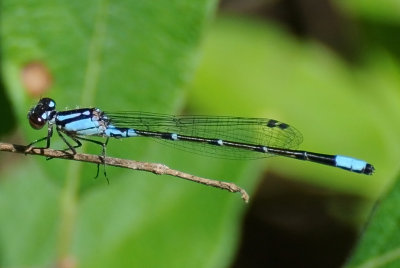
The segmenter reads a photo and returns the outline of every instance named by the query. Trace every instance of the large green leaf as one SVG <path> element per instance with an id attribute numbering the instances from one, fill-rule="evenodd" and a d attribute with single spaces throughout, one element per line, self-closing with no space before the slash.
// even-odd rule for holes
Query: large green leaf
<path id="1" fill-rule="evenodd" d="M 108 173 L 111 183 L 109 187 L 104 179 L 93 180 L 96 166 L 66 161 L 37 159 L 28 163 L 28 158 L 22 157 L 12 162 L 2 174 L 4 178 L 0 192 L 1 224 L 0 231 L 1 267 L 12 267 L 52 265 L 56 263 L 76 263 L 82 267 L 134 266 L 139 267 L 218 267 L 227 265 L 234 249 L 239 215 L 243 207 L 239 196 L 166 177 L 109 168 Z M 205 24 L 215 5 L 213 1 L 177 1 L 136 1 L 117 3 L 106 1 L 79 2 L 75 1 L 2 1 L 2 63 L 8 92 L 17 114 L 19 124 L 30 141 L 45 135 L 45 130 L 38 132 L 30 129 L 26 120 L 27 109 L 38 99 L 30 98 L 20 80 L 20 74 L 25 65 L 37 61 L 48 69 L 54 82 L 51 90 L 44 94 L 57 100 L 58 108 L 97 105 L 107 110 L 142 110 L 175 113 L 182 106 L 183 88 L 193 71 L 197 47 Z M 112 141 L 108 151 L 109 155 L 147 160 L 160 161 L 175 167 L 192 167 L 197 174 L 228 178 L 255 177 L 255 172 L 239 165 L 227 171 L 216 161 L 207 165 L 208 160 L 193 161 L 184 153 L 175 154 L 140 141 Z M 65 147 L 55 136 L 51 147 Z M 98 153 L 100 149 L 95 147 L 88 150 Z"/>
<path id="2" fill-rule="evenodd" d="M 352 258 L 347 266 L 354 268 L 383 267 L 387 268 L 392 267 L 399 267 L 400 263 L 400 238 L 399 229 L 400 215 L 398 207 L 400 200 L 400 180 L 398 179 L 395 185 L 388 195 L 377 204 L 376 209 L 371 216 L 371 220 L 366 227 L 367 227 L 361 238 Z"/>

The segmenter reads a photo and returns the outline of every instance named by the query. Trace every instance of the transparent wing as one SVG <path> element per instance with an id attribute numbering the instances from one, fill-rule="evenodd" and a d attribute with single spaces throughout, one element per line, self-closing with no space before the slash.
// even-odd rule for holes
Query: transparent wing
<path id="1" fill-rule="evenodd" d="M 221 116 L 175 116 L 141 112 L 105 112 L 105 115 L 115 127 L 132 128 L 138 130 L 167 133 L 175 133 L 181 135 L 213 139 L 219 139 L 227 141 L 287 149 L 296 149 L 302 141 L 302 136 L 300 132 L 293 127 L 281 122 L 275 120 L 262 118 L 248 118 Z M 215 157 L 230 159 L 251 159 L 268 157 L 273 155 L 242 149 L 224 146 L 217 146 L 212 144 L 153 138 L 160 142 L 189 152 Z"/>

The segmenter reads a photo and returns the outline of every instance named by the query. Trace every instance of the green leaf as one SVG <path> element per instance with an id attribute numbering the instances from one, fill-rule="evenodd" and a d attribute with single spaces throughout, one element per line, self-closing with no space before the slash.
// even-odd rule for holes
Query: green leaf
<path id="1" fill-rule="evenodd" d="M 400 263 L 400 235 L 398 229 L 399 229 L 400 215 L 398 207 L 400 200 L 400 180 L 398 178 L 396 183 L 389 193 L 377 204 L 369 223 L 368 224 L 366 229 L 363 233 L 358 245 L 347 267 L 357 268 L 378 267 L 399 267 Z"/>
<path id="2" fill-rule="evenodd" d="M 26 160 L 22 161 L 21 157 L 14 159 L 18 162 L 11 165 L 13 167 L 6 172 L 2 171 L 1 178 L 8 178 L 2 181 L 0 193 L 0 233 L 1 267 L 29 266 L 36 263 L 44 265 L 50 265 L 50 257 L 55 255 L 55 249 L 59 208 L 58 209 L 59 196 L 59 189 L 48 183 L 45 177 L 35 165 L 34 161 Z"/>
<path id="3" fill-rule="evenodd" d="M 138 267 L 220 267 L 228 264 L 237 240 L 238 219 L 244 206 L 239 196 L 171 178 L 111 168 L 106 168 L 112 184 L 108 185 L 105 179 L 93 180 L 96 166 L 60 160 L 34 159 L 36 168 L 26 164 L 28 157 L 21 157 L 21 164 L 13 163 L 2 175 L 5 179 L 0 187 L 1 239 L 1 267 L 36 266 L 75 263 L 82 267 L 103 267 L 128 265 Z M 30 128 L 26 119 L 28 108 L 38 100 L 30 98 L 20 79 L 23 67 L 32 62 L 38 62 L 47 69 L 53 82 L 51 89 L 43 94 L 55 99 L 60 110 L 68 107 L 96 105 L 106 110 L 144 110 L 155 112 L 178 113 L 184 96 L 183 88 L 193 72 L 197 47 L 205 25 L 215 5 L 214 1 L 135 1 L 119 3 L 104 1 L 79 2 L 75 1 L 38 1 L 27 3 L 23 1 L 2 1 L 2 44 L 3 68 L 8 92 L 16 111 L 18 122 L 29 141 L 45 136 L 47 130 L 35 131 Z M 145 160 L 160 161 L 176 168 L 183 168 L 196 174 L 218 178 L 235 178 L 256 177 L 257 170 L 239 164 L 227 171 L 222 162 L 187 157 L 185 153 L 175 153 L 139 139 L 134 141 L 112 140 L 109 145 L 108 155 Z M 52 140 L 52 148 L 64 148 L 62 142 L 56 136 Z M 89 145 L 89 152 L 99 153 L 99 148 Z M 32 195 L 39 201 L 32 202 Z"/>

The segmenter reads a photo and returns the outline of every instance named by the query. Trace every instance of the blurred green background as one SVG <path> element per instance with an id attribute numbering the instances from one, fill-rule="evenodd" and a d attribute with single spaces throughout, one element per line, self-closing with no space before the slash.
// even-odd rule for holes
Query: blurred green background
<path id="1" fill-rule="evenodd" d="M 95 106 L 107 111 L 133 110 L 174 114 L 199 114 L 273 118 L 295 126 L 305 136 L 301 149 L 322 153 L 350 155 L 371 162 L 377 170 L 373 176 L 360 175 L 325 166 L 283 158 L 249 161 L 237 161 L 208 158 L 169 148 L 154 142 L 140 139 L 110 141 L 107 153 L 111 156 L 166 164 L 170 167 L 203 177 L 235 182 L 251 194 L 250 204 L 244 204 L 238 195 L 169 177 L 108 167 L 109 186 L 102 176 L 95 180 L 96 165 L 56 159 L 47 162 L 44 158 L 0 153 L 0 267 L 339 267 L 398 267 L 400 239 L 397 230 L 399 215 L 396 205 L 400 200 L 400 187 L 395 184 L 400 164 L 399 133 L 400 93 L 400 6 L 397 0 L 374 1 L 342 0 L 323 1 L 301 0 L 226 0 L 219 2 L 210 0 L 132 1 L 120 3 L 100 0 L 78 1 L 47 1 L 2 0 L 1 5 L 1 72 L 0 109 L 2 116 L 0 127 L 1 141 L 25 144 L 46 135 L 46 130 L 36 131 L 30 128 L 26 118 L 27 112 L 42 95 L 56 99 L 58 110 Z M 82 150 L 98 155 L 100 148 L 87 144 Z M 54 136 L 51 148 L 64 148 L 62 141 Z M 369 229 L 364 225 L 372 217 Z M 381 205 L 375 206 L 377 198 Z"/>

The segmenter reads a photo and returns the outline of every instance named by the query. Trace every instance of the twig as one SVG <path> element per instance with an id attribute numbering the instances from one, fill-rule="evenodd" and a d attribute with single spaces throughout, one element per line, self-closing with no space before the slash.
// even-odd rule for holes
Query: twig
<path id="1" fill-rule="evenodd" d="M 59 150 L 39 148 L 33 148 L 27 151 L 28 147 L 27 146 L 4 143 L 0 143 L 0 151 L 44 156 L 54 158 L 58 158 L 100 164 L 106 163 L 104 164 L 117 167 L 129 168 L 129 169 L 145 171 L 160 175 L 168 175 L 188 180 L 210 186 L 233 192 L 238 192 L 241 194 L 241 198 L 247 203 L 249 199 L 247 192 L 233 183 L 226 182 L 203 178 L 172 169 L 165 165 L 156 163 L 150 163 L 110 157 L 105 157 L 103 161 L 101 156 L 95 155 L 78 153 L 74 154 Z"/>

